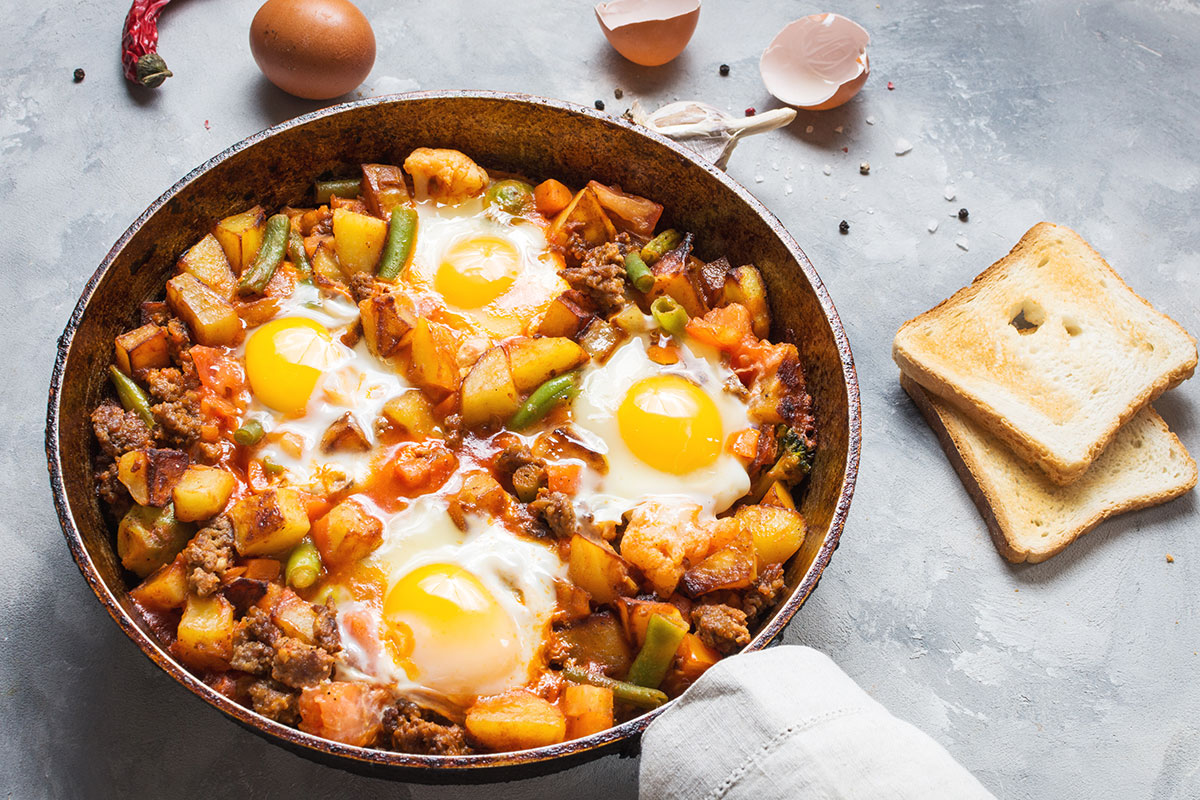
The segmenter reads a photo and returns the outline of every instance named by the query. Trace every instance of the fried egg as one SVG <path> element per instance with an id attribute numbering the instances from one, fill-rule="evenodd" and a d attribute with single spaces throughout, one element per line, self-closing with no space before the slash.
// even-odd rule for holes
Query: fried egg
<path id="1" fill-rule="evenodd" d="M 622 514 L 651 497 L 663 500 L 674 498 L 697 503 L 711 515 L 726 509 L 751 488 L 745 463 L 724 447 L 732 434 L 752 426 L 745 401 L 724 389 L 728 380 L 736 378 L 715 350 L 690 340 L 678 346 L 679 362 L 667 366 L 653 362 L 647 353 L 648 339 L 637 335 L 618 347 L 604 365 L 590 364 L 583 373 L 580 391 L 572 406 L 572 418 L 581 438 L 590 448 L 605 455 L 610 466 L 606 475 L 587 472 L 578 502 L 598 520 L 619 520 Z"/>
<path id="2" fill-rule="evenodd" d="M 465 533 L 448 516 L 446 498 L 426 494 L 395 515 L 374 511 L 384 522 L 385 542 L 362 563 L 382 575 L 382 602 L 374 603 L 353 600 L 338 603 L 344 655 L 341 670 L 347 677 L 372 680 L 406 690 L 421 689 L 447 698 L 499 693 L 527 683 L 556 606 L 555 579 L 565 578 L 566 570 L 555 551 L 540 543 L 515 536 L 496 521 L 468 515 Z"/>
<path id="3" fill-rule="evenodd" d="M 483 198 L 475 198 L 455 207 L 429 202 L 417 203 L 418 235 L 413 259 L 402 278 L 412 287 L 434 299 L 439 306 L 438 320 L 468 333 L 485 335 L 494 340 L 523 332 L 527 323 L 538 316 L 556 296 L 568 287 L 558 273 L 562 266 L 561 257 L 549 249 L 542 226 L 519 218 L 496 219 L 486 213 Z"/>

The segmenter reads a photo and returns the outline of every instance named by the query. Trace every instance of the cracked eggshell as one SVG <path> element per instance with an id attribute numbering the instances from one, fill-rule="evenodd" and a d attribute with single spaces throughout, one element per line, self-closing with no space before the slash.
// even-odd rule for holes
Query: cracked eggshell
<path id="1" fill-rule="evenodd" d="M 595 5 L 596 16 L 608 41 L 622 56 L 635 63 L 645 66 L 658 66 L 670 62 L 685 49 L 696 27 L 700 11 L 700 0 L 612 0 Z"/>
<path id="2" fill-rule="evenodd" d="M 870 69 L 867 52 L 870 36 L 860 25 L 838 14 L 826 13 L 811 15 L 791 22 L 780 31 L 765 50 L 760 60 L 760 72 L 768 91 L 782 102 L 808 110 L 826 110 L 842 105 L 858 93 L 868 77 Z"/>

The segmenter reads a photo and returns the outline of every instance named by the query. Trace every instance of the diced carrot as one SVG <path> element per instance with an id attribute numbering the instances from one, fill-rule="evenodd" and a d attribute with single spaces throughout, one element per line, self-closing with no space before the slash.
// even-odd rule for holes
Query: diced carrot
<path id="1" fill-rule="evenodd" d="M 731 434 L 726 446 L 727 450 L 733 454 L 745 459 L 753 459 L 757 452 L 759 430 L 752 428 L 746 428 Z"/>
<path id="2" fill-rule="evenodd" d="M 301 492 L 301 499 L 305 506 L 306 513 L 310 520 L 315 520 L 323 516 L 328 513 L 332 505 L 328 499 L 318 494 L 307 492 Z"/>
<path id="3" fill-rule="evenodd" d="M 548 179 L 534 188 L 534 199 L 537 210 L 545 216 L 551 216 L 559 213 L 569 204 L 573 196 L 571 190 L 564 184 L 554 179 Z"/>
<path id="4" fill-rule="evenodd" d="M 281 565 L 279 561 L 275 559 L 265 558 L 253 558 L 247 560 L 244 565 L 244 576 L 249 579 L 256 580 L 264 580 L 269 581 L 274 580 L 279 576 L 281 569 Z"/>
<path id="5" fill-rule="evenodd" d="M 269 485 L 262 463 L 257 460 L 250 460 L 246 469 L 246 481 L 253 493 L 260 493 L 266 490 Z"/>
<path id="6" fill-rule="evenodd" d="M 678 350 L 673 346 L 664 346 L 652 345 L 647 348 L 647 355 L 653 362 L 663 365 L 670 365 L 679 362 Z"/>
<path id="7" fill-rule="evenodd" d="M 550 492 L 559 492 L 569 495 L 574 495 L 579 489 L 581 478 L 581 465 L 572 463 L 552 463 L 546 465 L 547 485 Z"/>
<path id="8" fill-rule="evenodd" d="M 581 684 L 570 684 L 563 689 L 562 706 L 566 718 L 568 739 L 579 738 L 606 730 L 613 725 L 613 694 L 610 688 Z"/>

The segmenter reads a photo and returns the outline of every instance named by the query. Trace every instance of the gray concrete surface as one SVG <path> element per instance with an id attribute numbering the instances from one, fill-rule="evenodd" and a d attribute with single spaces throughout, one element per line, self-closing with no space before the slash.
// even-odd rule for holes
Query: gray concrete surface
<path id="1" fill-rule="evenodd" d="M 1200 797 L 1200 695 L 1196 688 L 1200 627 L 1195 588 L 1200 569 L 1195 496 L 1108 523 L 1045 565 L 1013 568 L 996 556 L 981 522 L 926 427 L 898 387 L 888 348 L 897 325 L 953 292 L 1000 255 L 1033 223 L 1046 218 L 1075 227 L 1143 294 L 1194 332 L 1200 332 L 1198 252 L 1200 5 L 1196 1 L 941 3 L 854 0 L 834 5 L 871 30 L 873 75 L 863 93 L 842 111 L 802 114 L 789 129 L 741 144 L 729 170 L 782 218 L 818 267 L 847 325 L 862 381 L 865 437 L 859 486 L 842 544 L 816 593 L 785 637 L 826 651 L 891 710 L 931 733 L 1001 798 Z M 52 510 L 41 446 L 44 400 L 56 339 L 88 275 L 139 211 L 194 165 L 250 133 L 318 106 L 282 96 L 258 75 L 245 42 L 254 2 L 176 2 L 166 13 L 161 51 L 176 74 L 158 93 L 129 92 L 118 71 L 118 37 L 127 2 L 0 2 L 9 44 L 0 58 L 0 217 L 5 221 L 0 404 L 10 432 L 0 457 L 0 490 L 9 503 L 0 523 L 0 789 L 9 797 L 526 797 L 628 798 L 636 793 L 636 762 L 608 759 L 556 776 L 508 786 L 456 791 L 364 780 L 302 760 L 240 730 L 154 669 L 99 608 L 69 558 Z M 617 114 L 635 97 L 648 104 L 697 97 L 732 110 L 773 105 L 757 78 L 757 55 L 783 22 L 822 9 L 810 3 L 707 0 L 695 39 L 679 61 L 657 70 L 634 68 L 609 50 L 585 1 L 482 3 L 467 0 L 362 0 L 379 38 L 379 58 L 363 94 L 422 88 L 490 88 L 527 91 L 587 103 L 601 97 Z M 1188 447 L 1200 449 L 1197 382 L 1171 392 L 1157 406 Z M 901 137 L 914 145 L 906 156 L 893 155 Z M 81 65 L 88 78 L 75 86 L 70 72 Z M 968 224 L 952 216 L 961 205 L 971 209 Z"/>

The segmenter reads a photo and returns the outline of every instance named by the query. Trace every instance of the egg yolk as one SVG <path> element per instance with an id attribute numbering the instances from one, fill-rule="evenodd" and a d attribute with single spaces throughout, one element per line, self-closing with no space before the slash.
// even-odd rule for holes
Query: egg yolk
<path id="1" fill-rule="evenodd" d="M 410 678 L 424 685 L 449 694 L 488 693 L 507 689 L 507 679 L 520 660 L 520 643 L 516 625 L 490 592 L 474 574 L 456 565 L 442 563 L 418 567 L 395 583 L 384 601 L 383 617 L 394 654 L 404 659 Z"/>
<path id="2" fill-rule="evenodd" d="M 434 280 L 434 288 L 452 305 L 466 309 L 481 308 L 501 296 L 512 287 L 520 271 L 521 260 L 520 253 L 512 242 L 498 236 L 482 235 L 459 240 L 446 250 Z"/>
<path id="3" fill-rule="evenodd" d="M 620 434 L 626 445 L 635 456 L 653 468 L 671 474 L 685 474 L 713 463 L 721 452 L 723 433 L 720 415 L 714 401 L 696 385 L 677 375 L 658 375 L 639 380 L 630 388 L 618 409 L 617 418 Z"/>
<path id="4" fill-rule="evenodd" d="M 317 322 L 304 318 L 290 317 L 271 321 L 257 328 L 247 342 L 245 352 L 247 378 L 254 396 L 271 408 L 284 413 L 303 412 L 322 372 L 337 360 L 337 352 L 328 330 Z"/>

